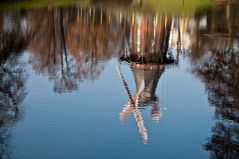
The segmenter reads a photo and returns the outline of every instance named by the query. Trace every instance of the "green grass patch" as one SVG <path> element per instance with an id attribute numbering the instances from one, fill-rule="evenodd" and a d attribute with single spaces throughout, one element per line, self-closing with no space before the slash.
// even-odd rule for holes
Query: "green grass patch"
<path id="1" fill-rule="evenodd" d="M 10 1 L 0 2 L 0 9 L 22 9 L 39 8 L 44 7 L 61 6 L 65 6 L 77 4 L 82 4 L 80 5 L 86 4 L 90 1 L 86 0 L 17 0 L 15 1 Z"/>
<path id="2" fill-rule="evenodd" d="M 145 0 L 144 2 L 143 0 L 143 5 L 138 7 L 137 6 L 137 10 L 141 10 L 143 12 L 156 12 L 161 14 L 165 13 L 166 14 L 175 14 L 186 15 L 194 13 L 196 9 L 208 7 L 213 5 L 213 1 L 211 0 Z"/>
<path id="3" fill-rule="evenodd" d="M 134 5 L 130 4 L 122 6 L 123 5 L 119 5 L 116 3 L 110 3 L 102 2 L 103 9 L 104 8 L 106 8 L 110 10 L 118 10 L 130 12 L 154 13 L 164 14 L 189 15 L 193 13 L 199 8 L 207 7 L 212 5 L 213 4 L 213 0 L 143 0 L 143 4 L 141 6 L 138 2 L 136 2 L 140 0 L 135 0 L 136 3 Z M 25 9 L 34 8 L 49 7 L 58 6 L 79 5 L 86 5 L 84 6 L 90 5 L 90 0 L 19 0 L 17 1 L 10 1 L 0 2 L 0 9 Z"/>

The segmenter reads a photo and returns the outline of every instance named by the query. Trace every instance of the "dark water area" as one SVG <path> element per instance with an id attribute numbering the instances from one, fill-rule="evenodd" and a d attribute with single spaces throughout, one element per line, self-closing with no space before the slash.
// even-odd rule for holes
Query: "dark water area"
<path id="1" fill-rule="evenodd" d="M 153 159 L 159 158 L 172 159 L 177 158 L 192 159 L 239 159 L 239 12 L 237 4 L 217 4 L 205 7 L 199 7 L 189 14 L 135 11 L 128 9 L 123 9 L 127 2 L 118 4 L 120 8 L 108 7 L 97 1 L 92 1 L 92 5 L 73 5 L 62 7 L 48 7 L 21 9 L 8 9 L 0 11 L 0 159 L 29 158 L 29 159 L 66 158 L 102 159 L 123 158 Z M 136 5 L 145 5 L 140 3 Z"/>

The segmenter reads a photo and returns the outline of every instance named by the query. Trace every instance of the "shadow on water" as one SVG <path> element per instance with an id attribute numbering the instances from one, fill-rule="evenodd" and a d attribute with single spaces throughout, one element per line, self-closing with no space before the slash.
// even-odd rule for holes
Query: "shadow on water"
<path id="1" fill-rule="evenodd" d="M 24 64 L 20 61 L 21 53 L 26 50 L 29 55 L 29 63 L 35 73 L 46 76 L 54 83 L 53 90 L 57 93 L 71 92 L 79 89 L 81 83 L 85 80 L 97 80 L 104 69 L 105 65 L 110 59 L 115 58 L 119 59 L 118 72 L 129 99 L 128 103 L 124 106 L 120 115 L 120 120 L 126 121 L 132 111 L 143 141 L 147 143 L 149 137 L 148 132 L 140 111 L 147 106 L 151 107 L 151 116 L 154 121 L 159 121 L 162 114 L 156 89 L 159 81 L 167 66 L 178 65 L 179 54 L 189 57 L 193 74 L 201 79 L 207 91 L 210 104 L 215 108 L 215 124 L 212 129 L 212 135 L 208 138 L 207 143 L 203 144 L 203 148 L 211 152 L 211 158 L 238 158 L 239 146 L 239 115 L 239 94 L 238 90 L 239 72 L 239 37 L 238 5 L 225 5 L 197 10 L 194 16 L 175 16 L 155 13 L 145 14 L 130 12 L 114 11 L 101 8 L 101 3 L 95 0 L 91 0 L 94 6 L 74 6 L 57 8 L 53 7 L 24 10 L 4 11 L 0 12 L 0 84 L 0 142 L 1 146 L 0 154 L 6 156 L 13 155 L 8 150 L 9 125 L 13 124 L 21 118 L 22 114 L 21 104 L 26 94 L 25 84 L 27 77 Z M 122 63 L 127 63 L 133 74 L 136 87 L 134 96 L 130 91 L 128 84 L 120 67 Z"/>

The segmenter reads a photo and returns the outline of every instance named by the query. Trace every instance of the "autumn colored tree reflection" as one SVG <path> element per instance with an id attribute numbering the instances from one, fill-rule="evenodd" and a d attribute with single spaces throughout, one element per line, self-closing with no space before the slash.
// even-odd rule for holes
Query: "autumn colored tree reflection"
<path id="1" fill-rule="evenodd" d="M 33 36 L 28 47 L 31 53 L 30 63 L 33 65 L 33 69 L 39 73 L 48 74 L 50 80 L 54 81 L 54 91 L 59 93 L 67 91 L 72 91 L 78 89 L 79 84 L 83 79 L 96 80 L 103 69 L 103 64 L 101 61 L 109 60 L 112 56 L 116 55 L 120 45 L 122 34 L 119 23 L 112 13 L 95 8 L 69 7 L 71 8 L 52 8 L 29 11 L 28 16 L 28 20 Z"/>
<path id="2" fill-rule="evenodd" d="M 74 60 L 71 55 L 67 46 L 66 41 L 66 29 L 64 17 L 64 10 L 60 8 L 60 9 L 51 8 L 49 9 L 42 9 L 30 11 L 28 14 L 29 25 L 31 26 L 33 36 L 29 44 L 28 48 L 31 53 L 30 60 L 29 62 L 33 65 L 33 69 L 39 74 L 43 73 L 48 75 L 50 80 L 54 81 L 54 92 L 63 92 L 69 90 L 69 91 L 76 90 L 78 86 L 78 81 L 80 81 L 79 73 L 77 68 L 74 64 Z"/>

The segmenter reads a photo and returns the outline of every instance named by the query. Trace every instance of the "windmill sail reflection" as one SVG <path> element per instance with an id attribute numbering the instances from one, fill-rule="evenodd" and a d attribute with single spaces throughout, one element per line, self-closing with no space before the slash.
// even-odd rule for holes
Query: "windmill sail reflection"
<path id="1" fill-rule="evenodd" d="M 158 97 L 156 97 L 155 93 L 158 81 L 161 75 L 164 70 L 162 66 L 158 69 L 150 70 L 131 70 L 134 71 L 134 72 L 137 90 L 136 95 L 132 96 L 127 83 L 123 76 L 122 72 L 120 71 L 120 67 L 118 64 L 117 69 L 117 70 L 122 81 L 124 87 L 127 93 L 129 100 L 129 102 L 123 107 L 121 112 L 119 115 L 119 117 L 122 122 L 126 121 L 129 116 L 130 116 L 131 112 L 133 112 L 135 120 L 139 129 L 140 134 L 144 143 L 146 144 L 148 140 L 148 136 L 147 129 L 145 126 L 144 121 L 139 109 L 144 107 L 148 105 L 152 106 L 151 114 L 152 120 L 158 122 L 162 115 L 162 113 L 159 108 L 158 103 L 159 105 Z M 162 72 L 158 72 L 161 67 Z M 149 74 L 153 74 L 153 76 L 151 75 Z"/>
<path id="2" fill-rule="evenodd" d="M 121 121 L 125 121 L 126 119 L 130 114 L 130 112 L 133 112 L 135 120 L 137 123 L 138 128 L 144 143 L 147 143 L 148 139 L 148 135 L 146 127 L 145 127 L 143 119 L 140 112 L 138 108 L 139 106 L 139 97 L 142 92 L 144 87 L 143 83 L 141 83 L 140 88 L 137 93 L 134 97 L 133 99 L 132 96 L 128 86 L 125 80 L 121 71 L 120 72 L 120 67 L 118 64 L 117 69 L 117 70 L 120 76 L 123 83 L 123 85 L 126 90 L 130 101 L 125 105 L 121 113 L 120 112 L 120 117 Z"/>

